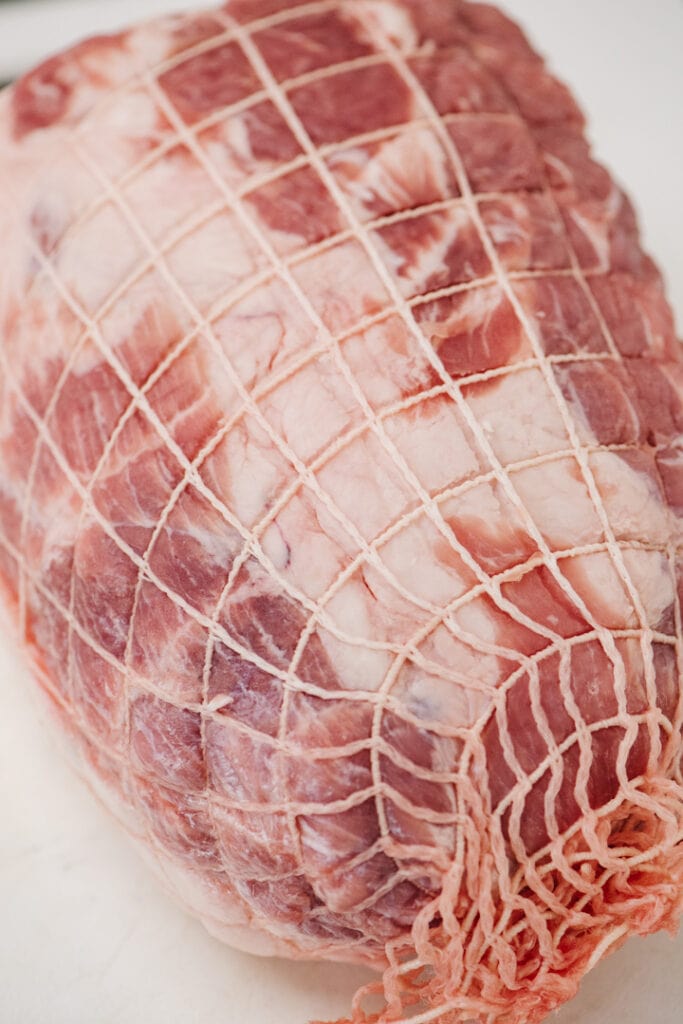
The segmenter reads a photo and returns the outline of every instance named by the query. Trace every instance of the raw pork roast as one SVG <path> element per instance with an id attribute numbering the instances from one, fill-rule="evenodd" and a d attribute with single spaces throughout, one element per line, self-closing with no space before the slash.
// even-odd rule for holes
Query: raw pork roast
<path id="1" fill-rule="evenodd" d="M 384 1007 L 373 1020 L 534 1023 L 575 992 L 582 974 L 628 935 L 675 927 L 683 897 L 682 641 L 683 365 L 658 272 L 640 247 L 632 206 L 588 151 L 580 111 L 512 23 L 490 6 L 448 0 L 235 0 L 216 12 L 170 18 L 79 46 L 27 75 L 0 99 L 0 376 L 0 579 L 17 631 L 88 778 L 151 855 L 168 887 L 226 941 L 257 952 L 362 962 L 384 969 Z M 351 1019 L 365 1020 L 361 992 Z"/>

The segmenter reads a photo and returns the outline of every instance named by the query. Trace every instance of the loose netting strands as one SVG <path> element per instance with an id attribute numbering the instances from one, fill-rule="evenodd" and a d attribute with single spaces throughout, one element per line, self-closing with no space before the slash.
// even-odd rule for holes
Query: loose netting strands
<path id="1" fill-rule="evenodd" d="M 584 974 L 631 936 L 677 930 L 681 909 L 683 814 L 680 787 L 675 784 L 650 785 L 636 781 L 637 802 L 616 799 L 584 827 L 578 826 L 545 850 L 516 867 L 507 865 L 501 828 L 470 786 L 472 825 L 465 830 L 464 869 L 448 871 L 440 898 L 419 913 L 412 930 L 412 945 L 396 942 L 387 948 L 390 963 L 380 983 L 369 985 L 357 994 L 349 1023 L 364 1024 L 409 1020 L 415 1024 L 523 1024 L 536 1024 L 576 994 Z M 379 995 L 385 1007 L 378 1012 L 367 1011 L 363 1008 Z"/>
<path id="2" fill-rule="evenodd" d="M 67 223 L 55 226 L 38 205 L 25 241 L 32 271 L 21 297 L 27 310 L 52 288 L 76 330 L 52 391 L 45 396 L 21 375 L 22 346 L 0 346 L 5 386 L 16 401 L 21 429 L 40 438 L 27 466 L 18 527 L 0 504 L 2 554 L 17 564 L 19 623 L 41 666 L 43 683 L 85 744 L 90 772 L 108 768 L 132 831 L 152 850 L 169 886 L 217 932 L 234 918 L 278 942 L 278 952 L 388 964 L 383 980 L 357 996 L 352 1021 L 531 1024 L 574 993 L 582 973 L 629 935 L 674 926 L 681 901 L 681 618 L 677 590 L 678 523 L 670 500 L 667 537 L 618 523 L 599 474 L 601 456 L 629 463 L 672 440 L 650 407 L 646 436 L 586 429 L 571 390 L 587 370 L 627 380 L 634 341 L 598 290 L 616 266 L 621 310 L 633 280 L 653 290 L 662 323 L 664 302 L 625 216 L 610 240 L 592 263 L 570 217 L 590 218 L 592 206 L 560 209 L 572 170 L 562 146 L 580 130 L 580 115 L 507 20 L 479 4 L 353 2 L 291 5 L 255 0 L 104 43 L 112 79 L 100 98 L 106 58 L 98 55 L 97 87 L 69 109 L 74 64 L 46 107 L 29 78 L 15 93 L 16 118 L 27 137 L 56 121 L 60 150 L 95 188 Z M 346 389 L 353 413 L 311 453 L 273 417 L 269 399 L 326 360 Z M 91 352 L 123 399 L 85 472 L 64 453 L 56 429 L 80 359 Z M 238 340 L 249 315 L 221 334 L 219 320 L 276 280 L 295 309 L 297 331 L 311 340 L 282 363 L 274 356 L 246 380 Z M 477 408 L 476 395 L 524 376 L 541 384 L 560 439 L 548 449 L 501 452 L 501 428 Z M 103 210 L 115 215 L 116 238 L 133 237 L 136 257 L 88 308 L 59 258 Z M 394 494 L 409 496 L 369 529 L 357 520 L 329 472 L 365 436 L 391 471 Z M 391 182 L 391 209 L 348 187 L 362 147 L 391 146 L 411 127 L 439 165 L 417 164 L 417 196 Z M 278 519 L 302 493 L 313 495 L 327 534 L 346 537 L 344 557 L 313 591 L 289 567 L 296 559 Z M 437 439 L 442 448 L 470 444 L 477 457 L 468 473 L 431 485 L 395 428 L 403 419 L 417 436 L 420 413 L 436 400 L 446 402 L 462 427 Z M 540 523 L 547 495 L 520 491 L 519 474 L 562 467 L 580 484 L 596 532 L 587 539 L 550 539 Z M 73 543 L 60 586 L 33 554 L 47 455 L 74 494 Z M 255 510 L 236 504 L 223 480 L 206 472 L 216 452 L 238 432 L 286 468 Z M 164 348 L 139 377 L 103 327 L 151 270 L 170 307 L 141 317 L 143 338 L 160 330 Z M 140 175 L 170 168 L 179 151 L 210 196 L 158 228 L 130 198 Z M 184 242 L 225 214 L 245 263 L 206 300 L 177 254 Z M 573 293 L 594 333 L 589 346 L 549 351 L 527 290 L 559 284 Z M 400 325 L 406 363 L 423 369 L 398 395 L 367 396 L 371 362 L 354 364 L 351 340 L 385 330 L 383 358 L 391 356 L 391 323 Z M 483 485 L 495 486 L 520 524 L 507 562 L 492 542 L 461 535 L 461 503 Z M 428 524 L 444 564 L 459 565 L 463 586 L 435 594 L 386 551 L 419 523 Z M 111 593 L 130 608 L 102 626 L 82 613 L 102 595 L 75 565 L 96 526 L 121 570 Z M 357 620 L 337 621 L 340 594 L 360 570 L 367 593 L 400 597 L 407 624 L 369 636 Z M 255 199 L 300 172 L 308 173 L 292 200 L 303 230 L 329 218 L 330 230 L 290 250 Z M 388 75 L 406 104 L 377 127 L 362 123 L 372 112 L 357 89 L 304 110 L 301 91 Z M 214 518 L 199 559 L 175 550 L 176 577 L 157 556 L 191 487 Z M 316 298 L 316 266 L 346 243 L 365 272 L 339 282 L 339 305 L 375 279 L 376 291 L 347 316 Z M 566 567 L 596 555 L 620 583 L 630 614 L 619 625 Z M 455 715 L 399 695 L 407 664 L 463 693 Z M 467 145 L 490 127 L 503 132 L 517 163 L 492 182 Z M 130 469 L 135 508 L 121 502 L 112 468 L 137 444 L 162 452 L 161 471 Z M 203 389 L 182 407 L 183 387 L 210 367 L 207 435 L 189 451 L 177 429 L 205 406 Z M 449 332 L 429 334 L 429 311 L 443 301 L 475 304 L 449 358 Z M 319 629 L 361 665 L 379 656 L 383 667 L 372 687 L 346 675 L 318 640 Z M 176 693 L 156 663 L 145 662 L 143 621 L 156 649 L 168 644 L 190 668 Z M 379 246 L 396 231 L 422 239 L 427 270 L 414 286 L 410 258 Z M 654 557 L 663 568 L 655 583 L 673 594 L 666 615 L 655 614 L 636 559 Z M 300 698 L 315 700 L 322 728 L 308 746 L 295 729 Z M 425 761 L 386 739 L 389 719 L 437 751 Z M 263 35 L 281 25 L 289 53 L 303 37 L 303 65 L 276 74 L 282 43 Z M 430 642 L 439 631 L 468 652 L 470 670 L 450 664 Z M 654 322 L 642 365 L 678 358 Z M 250 176 L 244 137 L 243 117 L 253 117 L 263 165 Z M 238 168 L 221 164 L 222 148 L 205 140 L 232 123 Z M 542 571 L 535 604 L 514 599 L 513 585 Z M 215 547 L 225 561 L 203 589 L 192 585 Z M 143 125 L 129 152 L 121 153 L 120 125 L 132 116 Z M 220 654 L 240 679 L 216 689 L 214 669 Z M 328 867 L 350 829 L 359 833 L 336 875 Z M 174 373 L 179 406 L 159 404 L 159 389 Z M 94 148 L 87 132 L 101 119 L 116 135 Z M 505 246 L 528 233 L 531 251 L 525 261 Z M 449 250 L 428 218 L 456 226 Z M 183 362 L 200 341 L 212 360 L 206 365 Z M 272 150 L 275 124 L 290 133 L 285 153 Z M 453 51 L 456 74 L 440 76 L 438 56 Z M 606 183 L 586 156 L 587 177 L 598 194 Z M 493 658 L 503 667 L 495 683 L 479 677 Z M 51 644 L 51 617 L 66 627 L 65 642 Z M 250 686 L 266 712 L 243 712 Z M 6 182 L 20 211 L 24 177 Z M 200 902 L 186 882 L 198 876 L 209 892 Z M 396 825 L 396 808 L 415 823 L 405 836 Z M 312 180 L 328 199 L 306 206 Z M 534 229 L 553 258 L 534 256 Z M 49 660 L 52 647 L 65 653 L 66 672 Z M 363 1009 L 372 994 L 384 997 L 383 1010 Z M 157 120 L 148 140 L 144 114 L 149 106 Z M 519 220 L 500 217 L 513 196 Z M 162 630 L 174 615 L 181 624 L 170 638 Z M 494 628 L 506 614 L 513 639 Z M 434 80 L 416 72 L 434 59 Z M 321 386 L 309 381 L 302 409 Z M 345 893 L 346 878 L 361 877 L 356 891 Z M 608 210 L 622 201 L 610 183 Z M 551 153 L 540 172 L 540 141 Z M 445 110 L 449 88 L 461 107 Z M 326 387 L 322 422 L 334 402 Z M 253 628 L 233 614 L 244 605 Z M 330 842 L 323 827 L 342 821 Z M 161 476 L 161 499 L 147 501 Z M 457 268 L 444 280 L 440 259 Z M 181 855 L 195 874 L 178 871 Z"/>

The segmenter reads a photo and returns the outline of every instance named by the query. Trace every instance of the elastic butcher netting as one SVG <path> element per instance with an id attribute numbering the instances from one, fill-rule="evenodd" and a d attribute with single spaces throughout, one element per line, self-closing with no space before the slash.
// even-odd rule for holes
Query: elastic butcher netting
<path id="1" fill-rule="evenodd" d="M 629 936 L 676 928 L 683 898 L 683 812 L 680 576 L 681 360 L 658 273 L 640 247 L 631 207 L 583 142 L 581 114 L 514 25 L 488 5 L 432 2 L 235 0 L 218 11 L 169 19 L 78 47 L 27 76 L 0 100 L 0 225 L 7 252 L 0 294 L 0 579 L 39 676 L 94 785 L 153 855 L 171 890 L 229 942 L 260 934 L 284 955 L 348 959 L 384 968 L 383 979 L 357 995 L 351 1021 L 534 1024 L 572 995 L 586 971 Z"/>
<path id="2" fill-rule="evenodd" d="M 683 876 L 680 787 L 665 784 L 660 787 L 642 786 L 627 801 L 620 798 L 590 823 L 557 840 L 551 852 L 517 867 L 509 865 L 501 832 L 494 841 L 482 800 L 472 799 L 472 818 L 464 830 L 462 862 L 447 873 L 440 897 L 420 912 L 414 925 L 411 944 L 393 943 L 386 948 L 391 963 L 380 982 L 358 992 L 350 1022 L 406 1020 L 450 1024 L 465 1022 L 538 1022 L 576 994 L 581 979 L 603 956 L 619 947 L 628 936 L 649 934 L 664 928 L 674 932 L 679 922 Z M 372 995 L 382 995 L 383 1010 L 376 1012 L 364 1010 Z"/>

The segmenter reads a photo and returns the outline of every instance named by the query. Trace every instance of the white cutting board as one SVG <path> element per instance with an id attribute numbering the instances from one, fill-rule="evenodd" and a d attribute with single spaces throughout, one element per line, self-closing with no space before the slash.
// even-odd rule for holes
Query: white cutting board
<path id="1" fill-rule="evenodd" d="M 367 975 L 359 969 L 258 960 L 221 946 L 167 899 L 133 849 L 63 762 L 56 743 L 39 718 L 29 679 L 6 638 L 0 638 L 0 1024 L 302 1024 L 313 1016 L 329 1020 L 347 1011 L 353 991 Z M 649 248 L 667 272 L 670 294 L 683 328 L 683 269 L 680 254 L 683 235 L 683 139 L 681 109 L 683 102 L 683 1 L 661 0 L 645 5 L 639 0 L 508 0 L 507 9 L 523 22 L 565 80 L 569 81 L 588 113 L 600 156 L 614 168 L 639 205 Z M 555 1024 L 679 1024 L 683 1018 L 683 934 L 675 942 L 662 935 L 632 942 L 591 974 L 578 997 L 553 1018 Z M 20 53 L 27 61 L 65 42 L 82 25 L 82 34 L 117 27 L 128 18 L 178 6 L 161 0 L 70 0 L 54 25 L 49 14 L 61 5 L 54 0 L 25 28 L 18 3 L 0 4 L 0 62 Z"/>

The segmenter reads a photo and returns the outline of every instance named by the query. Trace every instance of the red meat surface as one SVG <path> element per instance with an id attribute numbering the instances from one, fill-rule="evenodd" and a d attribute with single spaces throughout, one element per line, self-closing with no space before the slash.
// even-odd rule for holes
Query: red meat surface
<path id="1" fill-rule="evenodd" d="M 384 1009 L 365 1016 L 360 992 L 350 1019 L 534 1024 L 574 993 L 585 971 L 628 936 L 676 926 L 683 899 L 682 653 L 683 363 L 658 271 L 641 247 L 633 208 L 585 143 L 582 114 L 512 22 L 490 5 L 441 0 L 234 0 L 215 12 L 165 18 L 114 36 L 92 39 L 42 65 L 0 96 L 0 587 L 18 636 L 89 781 L 154 860 L 166 886 L 224 940 L 256 952 L 362 962 L 383 969 Z"/>

